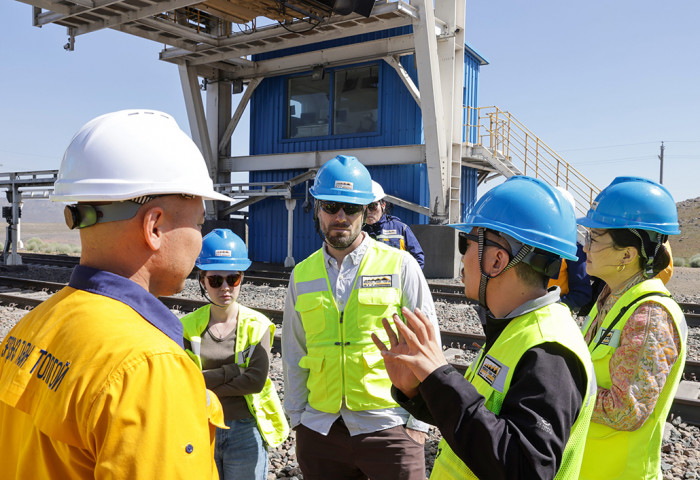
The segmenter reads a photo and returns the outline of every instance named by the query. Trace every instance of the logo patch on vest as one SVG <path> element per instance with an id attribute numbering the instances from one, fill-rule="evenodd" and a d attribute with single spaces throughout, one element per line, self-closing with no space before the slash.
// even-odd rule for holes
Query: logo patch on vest
<path id="1" fill-rule="evenodd" d="M 601 345 L 612 347 L 618 347 L 620 343 L 620 337 L 621 331 L 616 329 L 608 332 L 606 330 L 605 335 L 600 342 Z M 598 334 L 599 339 L 604 332 L 602 329 Z"/>
<path id="2" fill-rule="evenodd" d="M 354 188 L 354 183 L 352 182 L 342 181 L 336 180 L 334 186 L 338 189 L 353 190 Z"/>
<path id="3" fill-rule="evenodd" d="M 223 250 L 215 250 L 215 251 L 214 255 L 217 257 L 231 257 L 231 250 L 225 250 L 221 249 Z"/>
<path id="4" fill-rule="evenodd" d="M 478 376 L 488 383 L 494 389 L 502 393 L 505 385 L 505 380 L 508 374 L 509 368 L 491 357 L 487 355 L 478 372 Z"/>
<path id="5" fill-rule="evenodd" d="M 392 230 L 387 229 L 383 229 L 382 232 L 385 235 L 395 235 L 397 234 L 397 230 L 395 229 L 390 229 Z"/>
<path id="6" fill-rule="evenodd" d="M 392 275 L 377 275 L 373 276 L 362 276 L 361 288 L 387 287 L 392 287 Z"/>

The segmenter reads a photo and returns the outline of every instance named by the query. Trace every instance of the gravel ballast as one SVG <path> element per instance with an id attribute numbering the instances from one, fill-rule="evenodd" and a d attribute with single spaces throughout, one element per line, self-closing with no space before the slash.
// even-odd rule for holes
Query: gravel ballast
<path id="1" fill-rule="evenodd" d="M 662 468 L 664 480 L 677 480 L 700 477 L 693 475 L 700 470 L 700 430 L 684 423 L 682 418 L 673 418 L 667 423 L 662 450 Z M 479 318 L 474 309 L 470 305 L 441 302 L 437 301 L 436 309 L 441 329 L 477 333 L 483 333 Z M 291 437 L 281 446 L 270 450 L 270 479 L 303 479 L 296 460 L 293 431 Z M 285 287 L 258 286 L 244 283 L 239 299 L 240 303 L 252 308 L 283 309 L 286 291 Z M 70 276 L 70 268 L 27 266 L 23 267 L 0 267 L 0 275 L 21 277 L 53 282 L 67 283 Z M 677 300 L 683 302 L 700 303 L 700 289 L 698 285 L 700 269 L 676 269 L 681 271 L 676 280 L 676 274 L 669 287 Z M 4 337 L 19 319 L 26 314 L 25 310 L 7 306 L 0 306 L 0 340 Z M 688 359 L 700 360 L 700 327 L 690 327 L 688 341 Z M 440 437 L 439 432 L 432 428 L 426 445 L 427 476 L 431 470 Z M 270 375 L 282 397 L 282 365 L 279 352 L 273 352 Z M 196 280 L 188 279 L 184 290 L 179 295 L 188 298 L 203 299 Z M 470 361 L 474 353 L 466 352 L 465 358 Z M 452 279 L 443 282 L 459 283 Z M 283 327 L 278 324 L 278 332 Z"/>

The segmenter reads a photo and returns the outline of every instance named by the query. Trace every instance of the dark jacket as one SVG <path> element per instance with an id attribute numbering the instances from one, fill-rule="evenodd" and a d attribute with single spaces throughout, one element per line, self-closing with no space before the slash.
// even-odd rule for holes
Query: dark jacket
<path id="1" fill-rule="evenodd" d="M 378 241 L 382 241 L 394 247 L 408 251 L 416 260 L 422 269 L 424 266 L 424 252 L 417 239 L 408 225 L 404 223 L 397 217 L 390 215 L 384 214 L 379 221 L 372 225 L 366 224 L 363 227 L 363 231 L 367 232 L 372 238 Z M 402 249 L 402 241 L 404 245 Z"/>
<path id="2" fill-rule="evenodd" d="M 559 468 L 564 450 L 572 427 L 578 416 L 587 387 L 585 368 L 573 353 L 557 343 L 545 343 L 531 349 L 525 353 L 516 367 L 510 387 L 504 399 L 500 413 L 496 415 L 486 408 L 485 399 L 464 376 L 448 365 L 436 369 L 419 385 L 419 394 L 410 400 L 399 390 L 392 386 L 392 394 L 396 401 L 416 418 L 437 426 L 454 452 L 474 472 L 491 479 L 530 478 L 546 479 L 554 477 Z M 485 329 L 486 341 L 484 348 L 488 351 L 510 320 L 487 317 Z M 537 416 L 548 419 L 552 429 L 536 428 L 534 420 Z"/>

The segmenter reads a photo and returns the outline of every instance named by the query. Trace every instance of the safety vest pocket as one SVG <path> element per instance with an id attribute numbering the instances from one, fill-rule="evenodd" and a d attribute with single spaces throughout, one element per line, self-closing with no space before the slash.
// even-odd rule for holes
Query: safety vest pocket
<path id="1" fill-rule="evenodd" d="M 323 307 L 323 296 L 314 294 L 302 294 L 297 299 L 295 306 L 295 310 L 299 312 L 304 329 L 307 335 L 314 335 L 323 332 L 326 327 L 325 309 Z"/>
<path id="2" fill-rule="evenodd" d="M 377 329 L 381 329 L 381 319 L 386 317 L 390 320 L 394 312 L 400 314 L 400 299 L 399 290 L 392 288 L 361 288 L 358 292 L 359 314 L 356 316 L 359 329 L 365 331 L 373 331 Z"/>
<path id="3" fill-rule="evenodd" d="M 312 357 L 307 355 L 302 357 L 299 361 L 299 366 L 302 368 L 309 369 L 311 372 L 318 373 L 322 370 L 324 361 L 324 357 Z"/>

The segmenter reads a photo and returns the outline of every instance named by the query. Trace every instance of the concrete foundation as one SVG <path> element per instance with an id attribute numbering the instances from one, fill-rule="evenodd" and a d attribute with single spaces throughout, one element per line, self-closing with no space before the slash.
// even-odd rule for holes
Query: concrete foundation
<path id="1" fill-rule="evenodd" d="M 422 247 L 425 254 L 425 265 L 423 270 L 425 277 L 429 279 L 442 278 L 458 278 L 461 265 L 461 257 L 457 249 L 458 241 L 457 231 L 454 228 L 443 225 L 410 225 L 411 228 Z"/>

